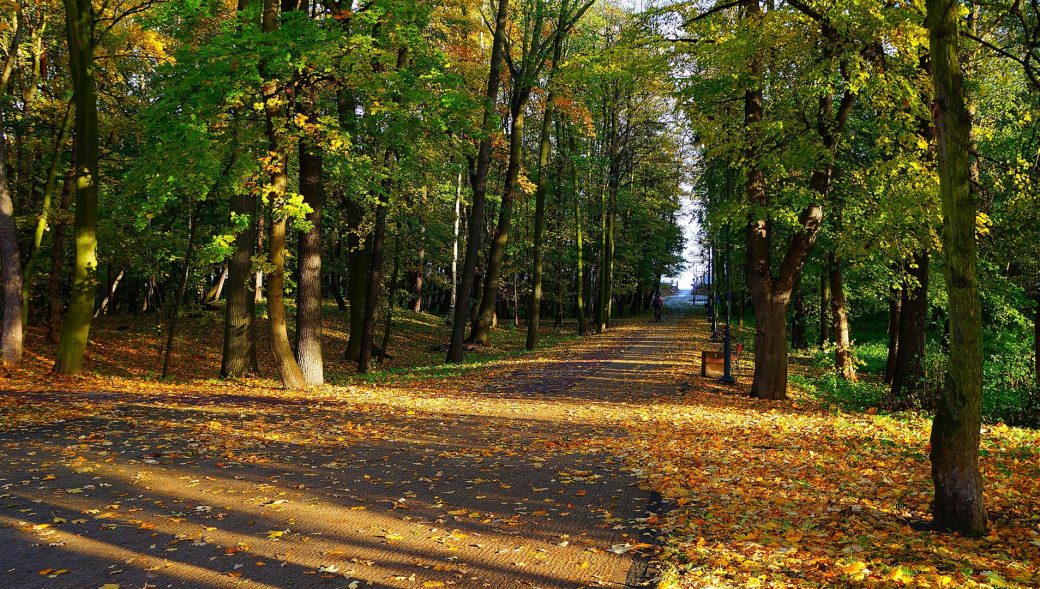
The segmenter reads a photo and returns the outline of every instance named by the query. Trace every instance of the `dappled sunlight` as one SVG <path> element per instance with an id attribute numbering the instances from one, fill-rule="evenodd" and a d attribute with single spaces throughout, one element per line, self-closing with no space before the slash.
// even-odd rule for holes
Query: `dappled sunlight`
<path id="1" fill-rule="evenodd" d="M 1034 583 L 1040 533 L 1032 519 L 1040 507 L 1037 433 L 997 425 L 984 429 L 982 466 L 994 528 L 991 536 L 976 540 L 925 532 L 932 492 L 927 453 L 928 422 L 922 416 L 846 413 L 830 409 L 794 390 L 788 402 L 749 399 L 750 361 L 740 362 L 736 387 L 699 377 L 700 349 L 715 350 L 702 318 L 670 319 L 661 324 L 622 323 L 619 328 L 553 351 L 475 363 L 464 371 L 292 393 L 253 382 L 165 384 L 124 391 L 130 380 L 95 393 L 26 393 L 33 401 L 17 404 L 5 395 L 0 414 L 19 436 L 36 431 L 31 455 L 9 436 L 4 447 L 10 467 L 24 471 L 3 493 L 36 515 L 21 517 L 20 534 L 38 534 L 26 525 L 48 525 L 65 533 L 76 517 L 95 523 L 83 552 L 94 555 L 109 545 L 155 554 L 185 568 L 176 578 L 206 574 L 217 587 L 234 573 L 278 586 L 282 577 L 351 578 L 389 587 L 414 587 L 426 582 L 474 586 L 523 580 L 536 586 L 567 586 L 570 578 L 594 584 L 631 564 L 632 552 L 613 553 L 611 547 L 643 545 L 642 526 L 652 525 L 665 541 L 662 554 L 696 586 L 893 584 L 962 586 L 998 578 L 1023 585 Z M 634 485 L 637 478 L 665 498 L 663 511 L 646 513 L 651 494 Z M 206 553 L 217 555 L 211 568 L 199 556 Z"/>

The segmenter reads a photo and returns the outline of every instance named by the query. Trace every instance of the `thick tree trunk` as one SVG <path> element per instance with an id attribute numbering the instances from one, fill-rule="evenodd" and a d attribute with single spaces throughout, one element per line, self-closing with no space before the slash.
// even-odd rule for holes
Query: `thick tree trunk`
<path id="1" fill-rule="evenodd" d="M 480 345 L 488 345 L 496 307 L 497 298 L 504 259 L 511 229 L 513 211 L 522 154 L 523 136 L 527 98 L 519 95 L 513 97 L 512 122 L 509 162 L 507 166 L 504 188 L 499 211 L 499 218 L 494 238 L 491 244 L 484 280 L 484 287 L 479 311 L 469 339 L 474 343 Z"/>
<path id="2" fill-rule="evenodd" d="M 902 294 L 902 289 L 892 288 L 890 292 L 889 305 L 889 312 L 888 333 L 889 337 L 888 346 L 888 354 L 884 379 L 884 384 L 891 384 L 894 376 L 896 361 L 899 345 L 899 336 L 901 320 L 902 303 L 903 299 Z"/>
<path id="3" fill-rule="evenodd" d="M 464 354 L 464 332 L 468 322 L 470 301 L 482 240 L 483 217 L 486 201 L 487 177 L 491 159 L 491 142 L 494 131 L 495 107 L 498 100 L 508 15 L 509 0 L 499 0 L 491 55 L 489 75 L 486 92 L 482 126 L 484 135 L 480 142 L 476 161 L 471 173 L 471 184 L 473 192 L 464 263 L 457 307 L 453 320 L 452 333 L 446 362 L 461 362 Z"/>
<path id="4" fill-rule="evenodd" d="M 930 59 L 935 92 L 933 115 L 937 133 L 938 165 L 943 214 L 944 271 L 949 297 L 950 349 L 946 384 L 940 397 L 931 433 L 932 474 L 936 493 L 933 509 L 934 524 L 937 529 L 956 531 L 968 535 L 982 535 L 987 529 L 987 516 L 983 498 L 982 480 L 978 466 L 981 420 L 982 368 L 981 308 L 977 290 L 976 265 L 976 211 L 969 174 L 969 145 L 972 123 L 966 107 L 959 56 L 958 28 L 960 4 L 949 0 L 926 0 L 930 48 Z"/>
<path id="5" fill-rule="evenodd" d="M 822 221 L 822 208 L 813 203 L 804 209 L 799 219 L 800 228 L 788 243 L 778 276 L 773 275 L 771 256 L 771 224 L 765 215 L 755 215 L 748 224 L 747 278 L 753 299 L 756 321 L 755 358 L 755 372 L 750 394 L 754 397 L 773 400 L 786 398 L 788 352 L 786 342 L 786 313 L 791 294 L 807 258 L 815 243 Z M 754 209 L 764 210 L 768 204 L 764 173 L 758 164 L 760 136 L 764 110 L 762 89 L 759 84 L 762 70 L 760 57 L 755 53 L 750 61 L 751 86 L 745 91 L 745 125 L 749 130 L 745 191 L 748 204 Z M 762 13 L 758 0 L 744 0 L 745 19 L 756 27 L 761 25 Z"/>
<path id="6" fill-rule="evenodd" d="M 755 362 L 754 378 L 751 393 L 753 397 L 772 400 L 787 399 L 788 352 L 786 336 L 787 302 L 773 300 L 755 300 L 756 333 L 754 354 Z"/>
<path id="7" fill-rule="evenodd" d="M 73 185 L 76 177 L 75 166 L 70 166 L 64 184 L 61 201 L 57 213 L 58 221 L 53 230 L 51 250 L 51 265 L 48 280 L 48 305 L 47 338 L 52 345 L 59 344 L 63 306 L 61 292 L 62 277 L 65 258 L 65 236 L 67 225 L 64 214 L 71 204 Z"/>
<path id="8" fill-rule="evenodd" d="M 280 104 L 278 80 L 265 79 L 262 90 L 269 152 L 271 156 L 271 184 L 268 194 L 271 212 L 268 246 L 268 260 L 271 270 L 267 278 L 267 297 L 271 352 L 283 385 L 286 389 L 295 390 L 306 388 L 307 382 L 295 358 L 288 338 L 286 309 L 284 299 L 286 237 L 289 214 L 285 210 L 288 185 L 288 138 L 280 136 L 275 120 L 285 117 L 284 107 Z M 268 33 L 276 31 L 279 26 L 278 16 L 279 8 L 278 0 L 265 0 L 263 15 L 263 32 Z M 262 63 L 261 72 L 266 69 Z"/>
<path id="9" fill-rule="evenodd" d="M 928 303 L 928 276 L 929 252 L 915 253 L 907 269 L 908 277 L 914 282 L 903 286 L 898 341 L 890 392 L 890 404 L 896 407 L 907 407 L 923 385 Z"/>
<path id="10" fill-rule="evenodd" d="M 257 219 L 258 212 L 256 198 L 243 191 L 230 196 L 230 209 L 232 221 L 238 226 L 234 242 L 234 250 L 228 262 L 227 297 L 225 308 L 223 347 L 220 376 L 224 378 L 238 378 L 257 372 L 255 328 L 255 299 L 252 267 L 252 257 L 256 243 Z"/>
<path id="11" fill-rule="evenodd" d="M 10 368 L 16 367 L 20 364 L 23 353 L 23 278 L 14 213 L 14 205 L 7 178 L 6 141 L 0 126 L 0 272 L 3 280 L 3 311 L 0 326 L 0 365 Z M 0 125 L 4 121 L 0 115 Z"/>
<path id="12" fill-rule="evenodd" d="M 93 10 L 90 0 L 65 0 L 69 63 L 73 81 L 75 108 L 75 157 L 77 172 L 75 187 L 75 254 L 70 301 L 63 322 L 54 371 L 61 374 L 75 374 L 82 368 L 94 307 L 97 264 L 97 242 L 96 238 L 98 183 L 100 177 L 97 99 L 93 39 Z"/>
<path id="13" fill-rule="evenodd" d="M 321 269 L 322 263 L 321 240 L 321 215 L 323 200 L 323 168 L 321 148 L 315 139 L 308 137 L 300 140 L 299 153 L 300 190 L 304 201 L 312 210 L 306 217 L 311 226 L 309 230 L 300 233 L 298 244 L 298 288 L 296 314 L 297 329 L 296 350 L 296 359 L 308 385 L 318 386 L 324 383 L 322 348 L 322 312 Z M 313 90 L 302 110 L 309 118 L 314 116 L 314 94 Z"/>
<path id="14" fill-rule="evenodd" d="M 833 320 L 835 348 L 835 367 L 838 375 L 844 380 L 854 383 L 857 379 L 856 370 L 852 355 L 848 315 L 844 290 L 843 277 L 838 261 L 832 251 L 830 255 L 829 278 L 831 289 L 831 308 Z"/>
<path id="15" fill-rule="evenodd" d="M 271 218 L 268 245 L 268 262 L 272 269 L 267 278 L 267 297 L 271 353 L 284 387 L 291 390 L 305 389 L 308 384 L 293 354 L 293 350 L 289 343 L 287 328 L 287 316 L 284 299 L 285 267 L 286 233 L 287 220 L 284 216 Z M 285 181 L 276 178 L 271 181 L 277 187 Z M 285 214 L 276 208 L 273 215 Z M 276 172 L 274 176 L 280 176 L 281 172 Z"/>

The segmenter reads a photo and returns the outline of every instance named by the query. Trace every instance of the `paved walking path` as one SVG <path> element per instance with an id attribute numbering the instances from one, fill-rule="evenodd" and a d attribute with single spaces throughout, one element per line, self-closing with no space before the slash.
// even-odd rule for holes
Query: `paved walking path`
<path id="1" fill-rule="evenodd" d="M 313 396 L 191 395 L 168 392 L 39 394 L 33 402 L 61 401 L 92 408 L 82 417 L 41 425 L 29 425 L 0 433 L 0 588 L 175 587 L 350 587 L 529 587 L 552 588 L 638 586 L 644 567 L 638 557 L 645 519 L 655 503 L 624 464 L 624 408 L 673 395 L 679 387 L 676 371 L 687 368 L 679 345 L 687 321 L 668 315 L 664 324 L 636 322 L 568 348 L 461 377 L 411 383 L 395 388 L 371 386 Z"/>

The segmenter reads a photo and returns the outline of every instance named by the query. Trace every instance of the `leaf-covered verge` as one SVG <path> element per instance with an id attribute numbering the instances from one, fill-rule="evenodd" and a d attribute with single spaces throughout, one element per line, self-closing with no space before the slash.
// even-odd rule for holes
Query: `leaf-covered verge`
<path id="1" fill-rule="evenodd" d="M 742 363 L 739 387 L 727 388 L 701 378 L 691 379 L 682 398 L 645 410 L 631 429 L 635 443 L 629 461 L 674 507 L 654 522 L 664 538 L 663 557 L 669 570 L 662 584 L 667 587 L 842 587 L 846 586 L 975 587 L 1033 587 L 1040 583 L 1040 431 L 997 424 L 983 427 L 981 465 L 992 523 L 990 534 L 979 540 L 927 530 L 933 492 L 928 455 L 931 417 L 922 413 L 878 414 L 876 406 L 852 411 L 815 392 L 793 389 L 790 401 L 769 402 L 744 397 L 752 369 Z M 798 383 L 817 382 L 824 369 L 806 366 Z M 695 348 L 719 346 L 700 338 Z"/>

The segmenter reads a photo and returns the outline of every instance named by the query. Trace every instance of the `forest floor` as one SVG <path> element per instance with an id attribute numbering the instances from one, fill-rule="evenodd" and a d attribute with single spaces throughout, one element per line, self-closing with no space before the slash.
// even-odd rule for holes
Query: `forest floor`
<path id="1" fill-rule="evenodd" d="M 662 587 L 949 586 L 1031 587 L 1040 584 L 1040 433 L 997 425 L 984 429 L 982 463 L 993 532 L 979 540 L 925 531 L 931 491 L 925 415 L 840 412 L 798 393 L 784 403 L 746 399 L 749 361 L 741 360 L 738 388 L 726 388 L 696 376 L 707 330 L 702 316 L 672 311 L 661 324 L 628 318 L 607 334 L 568 342 L 536 354 L 511 355 L 500 349 L 461 370 L 407 369 L 406 360 L 422 367 L 424 358 L 398 357 L 398 368 L 371 381 L 354 378 L 307 393 L 284 393 L 264 378 L 230 383 L 184 376 L 180 382 L 163 383 L 132 373 L 112 374 L 99 359 L 93 376 L 60 380 L 32 367 L 0 381 L 0 587 L 351 587 L 626 587 L 657 574 L 645 561 L 662 561 Z M 212 349 L 196 345 L 197 362 L 209 366 Z M 142 346 L 125 336 L 126 355 Z M 517 336 L 501 329 L 498 343 Z"/>

